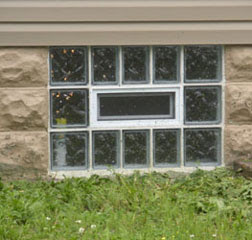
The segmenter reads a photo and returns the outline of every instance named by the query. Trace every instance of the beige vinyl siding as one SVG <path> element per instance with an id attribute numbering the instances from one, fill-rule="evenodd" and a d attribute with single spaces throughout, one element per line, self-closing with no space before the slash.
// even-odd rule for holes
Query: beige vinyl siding
<path id="1" fill-rule="evenodd" d="M 4 0 L 0 2 L 0 22 L 107 22 L 114 21 L 118 22 L 125 21 L 129 22 L 142 21 L 140 22 L 157 21 L 248 21 L 252 20 L 252 1 L 248 0 L 160 0 L 100 0 L 76 1 L 62 0 L 58 1 L 52 0 L 39 0 L 29 1 L 21 0 L 17 1 L 9 0 Z"/>
<path id="2" fill-rule="evenodd" d="M 186 0 L 169 1 L 167 0 L 159 1 L 151 0 L 139 1 L 127 0 L 73 1 L 64 0 L 60 1 L 53 0 L 49 1 L 44 0 L 30 1 L 25 1 L 21 0 L 17 1 L 10 0 L 0 2 L 0 46 L 36 46 L 59 45 L 121 45 L 134 44 L 138 45 L 161 44 L 252 44 L 252 1 L 224 0 L 216 1 L 200 0 L 202 1 Z"/>

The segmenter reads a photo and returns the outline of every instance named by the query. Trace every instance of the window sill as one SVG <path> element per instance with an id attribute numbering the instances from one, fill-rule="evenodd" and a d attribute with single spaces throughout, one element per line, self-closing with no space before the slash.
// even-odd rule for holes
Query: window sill
<path id="1" fill-rule="evenodd" d="M 107 170 L 102 169 L 96 170 L 96 169 L 81 171 L 52 171 L 52 170 L 48 173 L 50 177 L 57 179 L 63 179 L 67 177 L 89 177 L 95 174 L 99 175 L 100 176 L 112 176 L 114 173 L 119 174 L 130 175 L 137 171 L 142 174 L 147 173 L 149 173 L 157 171 L 161 173 L 173 172 L 180 173 L 191 173 L 196 170 L 199 169 L 210 171 L 216 169 L 217 167 L 221 167 L 221 165 L 217 166 L 198 166 L 188 167 L 190 166 L 179 167 L 153 168 L 149 168 L 129 169 L 105 169 Z"/>

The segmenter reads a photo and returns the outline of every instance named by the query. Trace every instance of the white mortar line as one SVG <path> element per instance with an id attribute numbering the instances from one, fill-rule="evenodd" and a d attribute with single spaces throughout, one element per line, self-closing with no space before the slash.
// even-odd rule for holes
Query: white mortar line
<path id="1" fill-rule="evenodd" d="M 48 173 L 49 175 L 52 168 L 51 159 L 51 142 L 50 135 L 51 137 L 50 130 L 51 115 L 50 112 L 51 107 L 50 94 L 50 73 L 51 75 L 50 66 L 50 48 L 48 48 L 48 57 L 47 59 L 48 71 L 49 69 L 48 74 L 47 91 L 48 95 L 47 94 L 48 102 L 48 125 L 47 129 L 48 143 Z"/>
<path id="2" fill-rule="evenodd" d="M 224 149 L 225 143 L 225 123 L 225 96 L 226 80 L 225 63 L 225 46 L 222 46 L 222 55 L 221 53 L 222 61 L 222 101 L 222 110 L 221 133 L 221 165 L 224 166 L 225 166 L 225 152 L 224 154 L 225 148 Z"/>
<path id="3" fill-rule="evenodd" d="M 179 108 L 180 114 L 181 121 L 180 119 L 181 127 L 179 128 L 180 130 L 180 162 L 180 166 L 183 170 L 185 165 L 184 152 L 184 46 L 180 46 L 180 91 L 180 104 Z"/>
<path id="4" fill-rule="evenodd" d="M 98 170 L 89 170 L 81 171 L 77 170 L 61 171 L 50 171 L 49 175 L 56 178 L 57 179 L 62 179 L 66 177 L 89 177 L 95 174 L 102 176 L 112 176 L 113 174 L 110 169 L 106 170 L 107 169 L 100 169 Z M 185 167 L 181 168 L 179 167 L 159 168 L 155 168 L 155 171 L 157 171 L 161 173 L 171 172 L 186 173 L 191 173 L 196 170 L 200 169 L 208 171 L 215 170 L 213 169 L 217 168 L 221 166 L 200 166 L 198 167 Z M 117 173 L 126 175 L 130 175 L 134 173 L 136 169 L 114 169 L 114 172 Z M 140 174 L 149 173 L 151 172 L 150 168 L 141 168 L 137 169 L 140 173 Z"/>
<path id="5" fill-rule="evenodd" d="M 92 78 L 92 57 L 91 46 L 88 46 L 87 50 L 88 52 L 88 116 L 90 116 L 91 103 L 90 98 L 91 90 L 92 82 L 91 84 Z M 93 155 L 92 148 L 92 132 L 89 128 L 88 133 L 89 137 L 87 143 L 88 141 L 88 157 L 87 162 L 88 166 L 87 167 L 88 169 L 92 169 L 93 162 L 92 161 L 92 153 Z M 88 117 L 88 124 L 90 124 L 90 117 Z"/>
<path id="6" fill-rule="evenodd" d="M 119 159 L 120 157 L 119 162 L 119 169 L 121 169 L 122 171 L 123 167 L 123 136 L 122 129 L 120 129 L 119 132 L 119 149 L 120 147 L 119 152 L 120 150 L 119 155 Z"/>
<path id="7" fill-rule="evenodd" d="M 213 82 L 205 83 L 207 82 L 197 83 L 185 83 L 184 81 L 183 85 L 186 86 L 197 86 L 195 87 L 200 86 L 211 86 L 222 85 L 222 83 L 220 82 Z"/>
<path id="8" fill-rule="evenodd" d="M 106 131 L 112 130 L 110 131 L 117 130 L 121 130 L 119 129 L 126 130 L 135 130 L 140 129 L 138 130 L 151 129 L 177 129 L 181 128 L 181 125 L 177 124 L 179 125 L 156 126 L 131 126 L 123 127 L 119 126 L 117 127 L 97 127 L 79 128 L 57 128 L 59 129 L 50 128 L 50 132 L 76 132 L 80 131 L 81 132 L 91 130 L 99 130 L 103 131 L 108 130 Z M 213 125 L 189 125 L 185 127 L 188 128 L 192 128 L 190 129 L 201 128 L 221 128 L 222 126 L 222 124 L 217 124 Z"/>
<path id="9" fill-rule="evenodd" d="M 89 133 L 88 144 L 88 157 L 87 161 L 89 162 L 88 165 L 88 169 L 92 169 L 93 167 L 93 151 L 92 147 L 93 145 L 93 137 L 92 132 L 89 128 L 88 135 Z"/>
<path id="10" fill-rule="evenodd" d="M 181 86 L 181 83 L 175 83 L 171 84 L 163 84 L 143 85 L 138 84 L 130 85 L 120 85 L 122 86 L 114 85 L 109 86 L 107 85 L 102 86 L 100 85 L 94 85 L 90 87 L 93 89 L 99 90 L 112 89 L 131 89 L 142 88 L 146 89 L 161 88 L 176 88 Z M 87 89 L 88 87 L 88 85 L 78 85 L 80 86 L 74 85 L 68 85 L 62 86 L 58 85 L 60 86 L 50 86 L 50 89 Z M 222 82 L 218 82 L 212 83 L 214 82 L 210 83 L 197 83 L 199 84 L 191 83 L 183 83 L 183 86 L 221 86 L 222 84 Z M 231 82 L 233 83 L 229 83 L 229 85 L 238 85 L 236 84 L 243 85 L 252 85 L 252 81 L 251 83 L 244 83 L 240 84 L 239 82 Z M 37 87 L 39 88 L 29 88 L 29 90 L 33 89 L 35 90 L 42 89 L 42 87 Z M 17 88 L 0 88 L 3 89 L 11 89 L 9 90 L 16 89 Z M 20 89 L 27 90 L 27 88 L 18 88 Z M 121 75 L 122 75 L 122 73 L 118 74 Z M 183 78 L 180 80 L 183 81 Z M 47 88 L 45 87 L 44 87 L 45 89 Z"/>
<path id="11" fill-rule="evenodd" d="M 148 71 L 149 75 L 149 84 L 152 88 L 153 86 L 153 73 L 154 69 L 153 60 L 153 46 L 149 46 L 148 53 L 149 51 L 149 67 Z M 149 166 L 150 170 L 153 170 L 154 162 L 153 156 L 154 152 L 153 145 L 153 129 L 150 129 L 149 132 L 149 157 Z M 147 150 L 148 152 L 148 149 Z"/>
<path id="12" fill-rule="evenodd" d="M 92 75 L 92 57 L 91 46 L 88 46 L 87 49 L 88 59 L 88 63 L 86 64 L 88 64 L 87 68 L 88 74 L 88 85 L 86 87 L 90 88 L 91 87 Z M 84 87 L 86 86 L 76 86 L 77 88 Z"/>
<path id="13" fill-rule="evenodd" d="M 180 87 L 180 85 L 179 83 L 169 84 L 152 84 L 154 85 L 146 84 L 135 84 L 135 83 L 131 85 L 127 84 L 119 86 L 117 85 L 112 85 L 110 86 L 106 85 L 102 86 L 98 85 L 92 86 L 92 89 L 98 90 L 102 90 L 119 89 L 134 89 L 138 88 L 145 89 L 165 88 L 176 88 Z"/>
<path id="14" fill-rule="evenodd" d="M 122 57 L 123 59 L 122 52 L 122 46 L 119 46 L 118 48 L 119 54 L 118 52 L 119 57 L 118 55 L 119 66 L 119 70 L 118 68 L 119 74 L 119 80 L 118 80 L 119 82 L 119 87 L 122 87 L 123 83 L 122 85 L 122 77 L 123 65 L 123 61 Z M 110 88 L 110 86 L 106 86 L 109 88 Z M 118 87 L 118 86 L 114 86 L 117 87 Z"/>
<path id="15" fill-rule="evenodd" d="M 149 132 L 149 162 L 150 170 L 153 170 L 154 164 L 154 160 L 153 156 L 154 152 L 153 143 L 154 139 L 153 138 L 153 129 L 150 129 Z"/>
<path id="16" fill-rule="evenodd" d="M 153 46 L 150 46 L 149 49 L 149 82 L 150 80 L 149 84 L 152 88 L 153 86 L 153 80 L 154 82 L 153 75 L 154 68 L 153 57 Z"/>

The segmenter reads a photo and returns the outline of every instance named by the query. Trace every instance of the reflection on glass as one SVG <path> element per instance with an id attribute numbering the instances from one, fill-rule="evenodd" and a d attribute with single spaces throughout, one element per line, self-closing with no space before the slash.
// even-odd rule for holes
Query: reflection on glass
<path id="1" fill-rule="evenodd" d="M 87 90 L 53 90 L 52 92 L 51 90 L 52 110 L 51 108 L 52 114 L 51 112 L 52 118 L 52 126 L 55 127 L 67 127 L 72 125 L 75 126 L 86 126 L 87 124 L 87 113 L 88 115 L 87 106 Z"/>
<path id="2" fill-rule="evenodd" d="M 86 84 L 87 82 L 87 52 L 85 48 L 68 48 L 59 47 L 55 48 L 51 48 L 50 50 L 51 72 L 50 72 L 52 84 L 75 84 L 73 83 L 80 84 Z"/>
<path id="3" fill-rule="evenodd" d="M 218 87 L 186 87 L 185 90 L 185 99 L 186 105 L 185 109 L 186 117 L 185 115 L 186 122 L 209 122 L 211 121 L 216 122 L 221 119 L 220 118 L 220 88 Z"/>
<path id="4" fill-rule="evenodd" d="M 93 148 L 94 148 L 93 152 L 93 156 L 94 166 L 114 166 L 118 165 L 118 156 L 119 150 L 119 135 L 117 131 L 104 131 L 102 132 L 93 132 Z"/>
<path id="5" fill-rule="evenodd" d="M 155 47 L 153 48 L 154 54 L 154 82 L 159 82 L 161 83 L 177 81 L 178 61 L 178 47 L 160 46 L 159 47 Z"/>
<path id="6" fill-rule="evenodd" d="M 117 58 L 116 56 L 117 52 L 115 47 L 95 47 L 92 49 L 93 65 L 93 82 L 96 83 L 113 83 L 117 82 L 117 71 L 116 66 Z"/>
<path id="7" fill-rule="evenodd" d="M 163 92 L 149 93 L 144 93 L 141 92 L 137 93 L 112 93 L 98 94 L 99 102 L 99 119 L 132 119 L 167 118 L 174 118 L 173 114 L 174 102 L 175 93 L 167 92 L 168 93 Z"/>
<path id="8" fill-rule="evenodd" d="M 161 129 L 163 130 L 154 130 L 154 161 L 155 165 L 159 165 L 174 164 L 178 163 L 179 149 L 179 131 L 177 130 L 167 130 Z"/>
<path id="9" fill-rule="evenodd" d="M 53 133 L 51 134 L 52 142 L 52 167 L 60 168 L 69 167 L 87 167 L 87 142 L 88 144 L 87 138 L 88 134 L 85 132 L 77 133 Z"/>
<path id="10" fill-rule="evenodd" d="M 147 165 L 148 158 L 149 144 L 149 132 L 145 130 L 141 131 L 142 130 L 136 131 L 132 131 L 128 130 L 130 131 L 124 131 L 123 134 L 124 147 L 123 151 L 124 157 L 124 162 L 125 166 L 130 165 Z"/>
<path id="11" fill-rule="evenodd" d="M 147 83 L 149 79 L 148 80 L 149 76 L 147 76 L 148 70 L 148 54 L 147 47 L 123 47 L 123 64 L 124 62 L 123 70 L 124 68 L 123 77 L 123 82 L 126 83 Z"/>
<path id="12" fill-rule="evenodd" d="M 186 82 L 199 81 L 219 81 L 220 79 L 221 66 L 220 55 L 220 47 L 218 46 L 186 46 L 185 49 L 185 76 Z"/>
<path id="13" fill-rule="evenodd" d="M 220 141 L 221 133 L 220 129 L 186 129 L 185 132 L 185 152 L 186 160 L 185 158 L 186 163 L 205 163 L 218 162 L 220 159 Z"/>

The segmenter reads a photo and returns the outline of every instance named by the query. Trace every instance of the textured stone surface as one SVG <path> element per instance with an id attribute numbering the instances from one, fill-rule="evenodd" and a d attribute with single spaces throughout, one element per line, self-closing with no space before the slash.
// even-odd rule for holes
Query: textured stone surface
<path id="1" fill-rule="evenodd" d="M 229 124 L 252 124 L 252 84 L 250 85 L 227 85 L 226 90 L 226 122 Z"/>
<path id="2" fill-rule="evenodd" d="M 225 54 L 226 57 L 225 62 L 225 69 L 227 83 L 228 81 L 232 81 L 243 82 L 241 81 L 248 82 L 252 82 L 252 46 L 226 46 L 225 49 L 226 49 Z"/>
<path id="3" fill-rule="evenodd" d="M 248 161 L 245 162 L 241 161 L 236 161 L 238 162 L 234 162 L 233 166 L 235 171 L 236 171 L 245 177 L 250 178 L 251 180 L 252 176 L 252 162 Z"/>
<path id="4" fill-rule="evenodd" d="M 33 179 L 39 177 L 44 177 L 47 175 L 48 163 L 48 137 L 47 132 L 0 132 L 0 176 L 4 179 L 19 179 L 23 178 L 28 179 Z"/>
<path id="5" fill-rule="evenodd" d="M 241 170 L 241 174 L 248 177 L 252 177 L 252 46 L 227 46 L 226 48 L 225 62 L 226 78 L 227 82 L 226 91 L 226 121 L 225 136 L 224 144 L 225 148 L 225 163 L 237 170 L 237 169 Z"/>
<path id="6" fill-rule="evenodd" d="M 246 125 L 242 126 L 229 126 L 225 128 L 225 138 L 224 142 L 225 154 L 225 163 L 228 165 L 233 165 L 234 162 L 243 161 L 252 161 L 252 126 Z"/>
<path id="7" fill-rule="evenodd" d="M 0 87 L 27 87 L 42 86 L 46 86 L 48 82 L 48 48 L 0 48 Z"/>
<path id="8" fill-rule="evenodd" d="M 0 89 L 0 131 L 15 130 L 36 130 L 47 129 L 48 121 L 48 106 L 47 89 L 33 89 L 29 90 L 19 89 Z"/>

